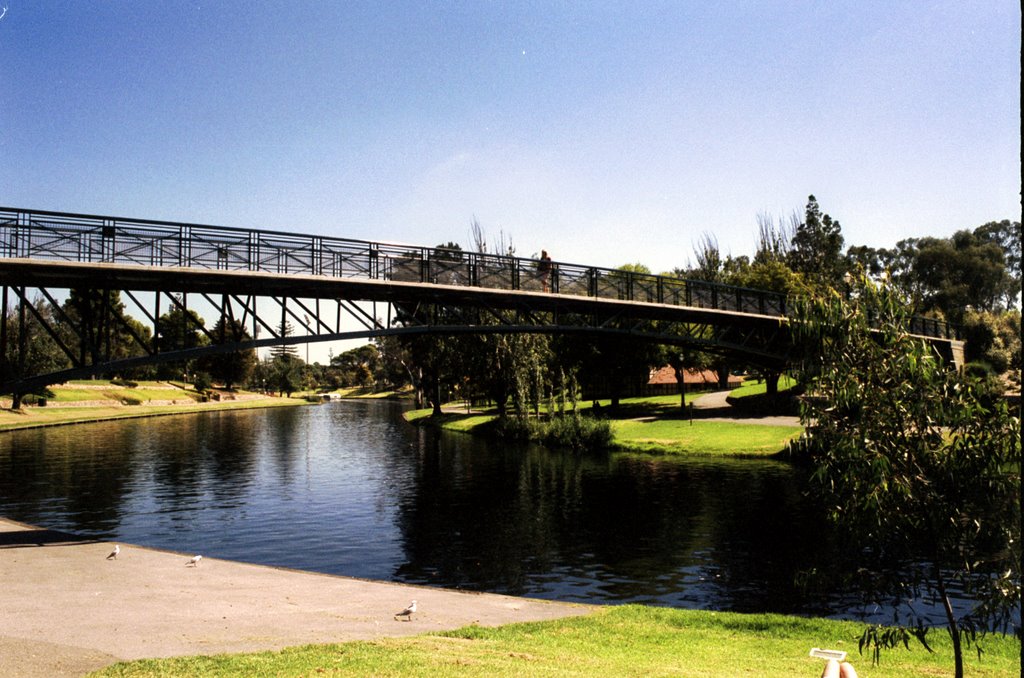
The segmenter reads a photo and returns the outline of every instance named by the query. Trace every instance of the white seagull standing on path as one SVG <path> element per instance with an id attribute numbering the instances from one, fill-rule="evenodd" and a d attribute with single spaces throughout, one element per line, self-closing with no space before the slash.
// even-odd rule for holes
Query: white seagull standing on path
<path id="1" fill-rule="evenodd" d="M 187 566 L 198 566 L 198 565 L 202 559 L 203 555 L 195 555 L 188 561 Z"/>
<path id="2" fill-rule="evenodd" d="M 107 556 L 106 560 L 117 559 L 119 552 L 120 554 L 120 549 L 119 545 L 115 545 L 111 553 Z"/>
<path id="3" fill-rule="evenodd" d="M 400 617 L 405 617 L 405 621 L 411 621 L 413 615 L 417 610 L 417 600 L 412 600 L 408 607 L 398 613 L 394 616 L 395 620 L 399 620 Z"/>

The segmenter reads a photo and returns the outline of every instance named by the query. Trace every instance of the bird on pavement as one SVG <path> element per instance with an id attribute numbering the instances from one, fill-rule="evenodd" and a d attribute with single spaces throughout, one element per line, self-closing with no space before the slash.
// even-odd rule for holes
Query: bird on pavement
<path id="1" fill-rule="evenodd" d="M 413 615 L 417 610 L 417 600 L 412 600 L 408 607 L 398 613 L 394 616 L 395 620 L 404 617 L 406 621 L 411 621 Z"/>
<path id="2" fill-rule="evenodd" d="M 109 560 L 113 559 L 117 559 L 118 554 L 120 553 L 120 549 L 119 545 L 115 545 L 113 549 L 106 559 Z"/>
<path id="3" fill-rule="evenodd" d="M 203 555 L 195 555 L 188 561 L 187 566 L 198 566 L 198 565 L 202 559 Z"/>

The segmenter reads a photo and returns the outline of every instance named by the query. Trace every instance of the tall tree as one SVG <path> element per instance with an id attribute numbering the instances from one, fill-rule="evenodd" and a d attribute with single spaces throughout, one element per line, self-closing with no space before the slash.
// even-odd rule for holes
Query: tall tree
<path id="1" fill-rule="evenodd" d="M 23 309 L 17 304 L 10 305 L 4 310 L 2 331 L 6 341 L 4 355 L 0 356 L 0 380 L 16 379 L 54 372 L 70 367 L 70 360 L 58 343 L 44 328 L 44 324 L 52 328 L 56 325 L 54 311 L 44 299 L 37 298 Z M 13 393 L 12 409 L 19 409 L 22 393 Z"/>
<path id="2" fill-rule="evenodd" d="M 925 593 L 941 602 L 954 649 L 956 677 L 963 676 L 963 644 L 976 641 L 976 633 L 994 625 L 1009 623 L 1020 604 L 1021 420 L 1008 411 L 1005 402 L 987 403 L 978 397 L 977 385 L 967 374 L 946 368 L 927 343 L 909 335 L 907 301 L 887 286 L 877 286 L 864 278 L 849 300 L 833 292 L 801 304 L 791 323 L 804 351 L 805 383 L 813 383 L 813 397 L 803 401 L 801 417 L 806 429 L 805 440 L 814 466 L 813 485 L 831 520 L 841 528 L 851 568 L 868 575 L 875 592 L 903 600 Z M 862 640 L 879 650 L 916 636 L 924 642 L 926 632 L 920 619 L 889 632 L 871 626 Z M 950 603 L 949 590 L 954 582 L 977 601 L 975 608 L 959 616 Z"/>
<path id="3" fill-rule="evenodd" d="M 997 244 L 1003 251 L 1008 281 L 1003 307 L 1011 309 L 1016 306 L 1021 291 L 1022 275 L 1021 271 L 1022 253 L 1022 227 L 1020 221 L 1011 221 L 1007 219 L 997 222 L 990 222 L 978 227 L 974 231 L 974 235 L 981 240 Z"/>
<path id="4" fill-rule="evenodd" d="M 792 270 L 803 275 L 815 288 L 822 290 L 838 287 L 846 270 L 842 251 L 844 242 L 839 221 L 834 219 L 827 213 L 823 213 L 814 195 L 809 195 L 804 221 L 796 226 L 791 243 L 791 248 L 787 255 L 787 262 Z"/>
<path id="5" fill-rule="evenodd" d="M 299 360 L 299 350 L 295 345 L 284 343 L 286 338 L 294 333 L 294 329 L 289 321 L 282 319 L 277 328 L 277 336 L 282 340 L 280 344 L 272 346 L 269 350 L 270 357 L 276 359 L 285 356 Z"/>
<path id="6" fill-rule="evenodd" d="M 273 390 L 278 391 L 282 396 L 286 395 L 290 397 L 292 393 L 303 387 L 303 363 L 298 357 L 285 353 L 272 358 L 268 362 L 266 371 L 267 375 L 267 386 Z"/>
<path id="7" fill-rule="evenodd" d="M 695 263 L 687 272 L 686 277 L 709 282 L 722 282 L 723 276 L 723 259 L 717 239 L 713 234 L 705 232 L 694 246 Z"/>
<path id="8" fill-rule="evenodd" d="M 758 246 L 754 258 L 754 263 L 763 263 L 775 261 L 785 262 L 792 246 L 793 237 L 800 223 L 798 212 L 794 211 L 786 218 L 777 219 L 766 212 L 762 212 L 757 215 L 758 233 Z"/>
<path id="9" fill-rule="evenodd" d="M 72 288 L 63 305 L 63 321 L 58 326 L 67 346 L 79 346 L 81 361 L 96 365 L 105 361 L 141 354 L 142 350 L 126 323 L 128 316 L 118 290 L 107 290 Z"/>
<path id="10" fill-rule="evenodd" d="M 210 374 L 212 379 L 224 384 L 225 388 L 230 390 L 237 384 L 243 384 L 248 381 L 255 367 L 257 360 L 255 349 L 249 348 L 206 356 L 200 361 L 202 369 Z M 237 343 L 252 340 L 243 323 L 237 319 L 227 318 L 222 316 L 213 327 L 211 334 L 218 344 Z"/>
<path id="11" fill-rule="evenodd" d="M 382 336 L 374 340 L 380 358 L 379 373 L 379 380 L 386 389 L 396 389 L 414 383 L 413 368 L 408 350 L 396 336 Z"/>
<path id="12" fill-rule="evenodd" d="M 179 306 L 175 306 L 159 317 L 157 325 L 158 331 L 157 343 L 161 352 L 186 350 L 206 345 L 208 340 L 202 329 L 205 325 L 204 319 L 195 311 L 191 309 L 186 310 Z M 193 360 L 184 360 L 171 363 L 161 363 L 156 370 L 159 378 L 168 379 L 181 376 L 182 372 L 193 372 L 195 368 Z"/>
<path id="13" fill-rule="evenodd" d="M 983 239 L 966 230 L 961 230 L 948 239 L 924 238 L 919 241 L 917 255 L 912 272 L 920 282 L 924 291 L 922 302 L 924 310 L 941 312 L 949 320 L 959 323 L 969 308 L 989 311 L 998 309 L 1010 293 L 1012 279 L 1007 271 L 1004 252 L 998 244 Z"/>
<path id="14" fill-rule="evenodd" d="M 346 351 L 332 358 L 331 363 L 340 371 L 344 383 L 349 386 L 367 387 L 374 384 L 375 377 L 380 371 L 381 358 L 377 346 L 373 344 L 367 344 Z"/>

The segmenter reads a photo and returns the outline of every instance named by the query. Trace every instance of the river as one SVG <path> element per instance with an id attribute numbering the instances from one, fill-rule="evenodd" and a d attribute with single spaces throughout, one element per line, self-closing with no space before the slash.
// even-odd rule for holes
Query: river
<path id="1" fill-rule="evenodd" d="M 892 608 L 863 603 L 854 591 L 808 591 L 795 583 L 801 570 L 832 567 L 829 530 L 804 499 L 805 471 L 774 460 L 680 459 L 607 454 L 576 455 L 535 447 L 505 446 L 463 434 L 443 433 L 406 424 L 397 402 L 349 401 L 308 407 L 206 413 L 27 430 L 0 435 L 0 515 L 28 523 L 106 539 L 242 561 L 365 578 L 591 603 L 642 603 L 686 608 L 807 614 L 890 621 Z"/>

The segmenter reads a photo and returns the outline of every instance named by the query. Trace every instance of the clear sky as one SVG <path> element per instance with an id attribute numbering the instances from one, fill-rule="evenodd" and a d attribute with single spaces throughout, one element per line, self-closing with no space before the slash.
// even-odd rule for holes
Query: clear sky
<path id="1" fill-rule="evenodd" d="M 112 1 L 0 0 L 7 9 L 0 22 L 0 205 L 260 228 L 431 245 L 454 240 L 467 248 L 474 215 L 494 240 L 501 231 L 525 257 L 547 248 L 556 260 L 610 266 L 640 261 L 657 272 L 687 265 L 703 232 L 714 233 L 725 253 L 752 254 L 759 212 L 781 217 L 802 210 L 810 193 L 842 224 L 847 243 L 889 247 L 903 237 L 943 236 L 993 220 L 1020 218 L 1020 10 L 1017 0 L 638 2 L 373 1 Z"/>

